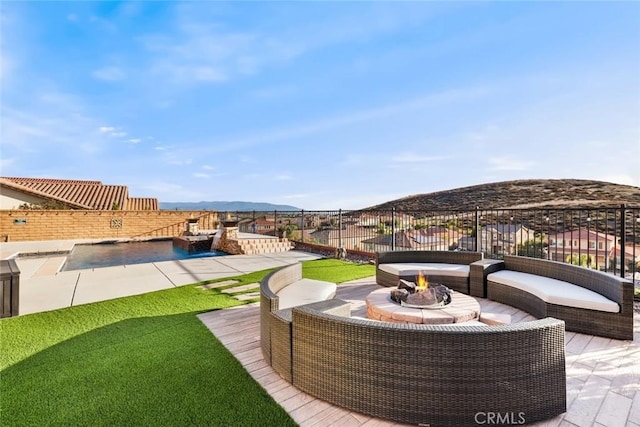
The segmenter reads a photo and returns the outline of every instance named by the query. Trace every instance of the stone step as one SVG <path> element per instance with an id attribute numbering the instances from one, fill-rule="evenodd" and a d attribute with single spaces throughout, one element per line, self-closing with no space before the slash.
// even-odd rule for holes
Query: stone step
<path id="1" fill-rule="evenodd" d="M 250 292 L 252 293 L 241 294 L 233 297 L 240 301 L 244 301 L 252 299 L 255 299 L 260 297 L 260 292 Z"/>
<path id="2" fill-rule="evenodd" d="M 260 284 L 258 283 L 252 283 L 244 285 L 233 287 L 221 290 L 222 293 L 229 294 L 246 291 L 249 290 L 259 288 Z"/>
<path id="3" fill-rule="evenodd" d="M 212 283 L 199 286 L 196 288 L 206 290 L 218 288 L 235 284 L 240 282 L 234 280 L 227 280 L 219 282 L 213 283 Z"/>

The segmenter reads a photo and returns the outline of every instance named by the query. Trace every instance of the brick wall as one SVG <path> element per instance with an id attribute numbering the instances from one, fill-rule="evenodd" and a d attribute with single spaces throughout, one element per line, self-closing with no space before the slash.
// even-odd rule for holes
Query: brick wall
<path id="1" fill-rule="evenodd" d="M 198 218 L 199 229 L 217 229 L 218 219 L 217 212 L 209 211 L 95 211 L 69 210 L 0 210 L 0 241 L 25 241 L 93 238 L 119 238 L 175 236 L 181 235 L 185 228 L 185 223 L 188 218 Z"/>

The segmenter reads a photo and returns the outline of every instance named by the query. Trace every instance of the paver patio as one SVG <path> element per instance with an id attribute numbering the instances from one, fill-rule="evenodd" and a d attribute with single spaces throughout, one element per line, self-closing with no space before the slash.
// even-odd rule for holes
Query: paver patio
<path id="1" fill-rule="evenodd" d="M 634 320 L 634 341 L 621 341 L 570 332 L 566 332 L 567 412 L 557 417 L 530 425 L 539 426 L 596 426 L 609 427 L 640 426 L 640 314 L 636 313 Z M 259 303 L 202 314 L 198 317 L 226 347 L 230 350 L 249 372 L 293 418 L 301 426 L 349 425 L 356 426 L 391 426 L 400 424 L 373 418 L 336 407 L 301 392 L 277 375 L 263 359 L 260 346 Z M 365 296 L 377 287 L 374 277 L 339 285 L 336 297 L 352 303 L 352 316 L 366 317 Z M 530 315 L 514 308 L 488 300 L 479 299 L 483 311 L 510 315 L 513 323 L 534 319 Z"/>

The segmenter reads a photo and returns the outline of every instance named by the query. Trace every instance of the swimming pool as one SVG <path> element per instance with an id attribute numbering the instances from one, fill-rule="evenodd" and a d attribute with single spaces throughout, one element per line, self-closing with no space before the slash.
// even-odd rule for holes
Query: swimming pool
<path id="1" fill-rule="evenodd" d="M 123 265 L 187 259 L 228 255 L 227 253 L 216 251 L 190 253 L 184 250 L 173 247 L 172 240 L 163 240 L 159 241 L 105 243 L 84 245 L 76 245 L 69 255 L 61 271 L 66 271 Z"/>

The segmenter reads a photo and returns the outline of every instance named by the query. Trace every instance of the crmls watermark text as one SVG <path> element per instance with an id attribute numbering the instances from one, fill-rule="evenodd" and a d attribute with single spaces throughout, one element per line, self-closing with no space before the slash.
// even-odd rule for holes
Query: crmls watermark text
<path id="1" fill-rule="evenodd" d="M 511 412 L 500 413 L 498 412 L 477 412 L 474 417 L 475 422 L 480 425 L 521 425 L 526 423 L 525 412 L 517 412 L 519 413 Z"/>

